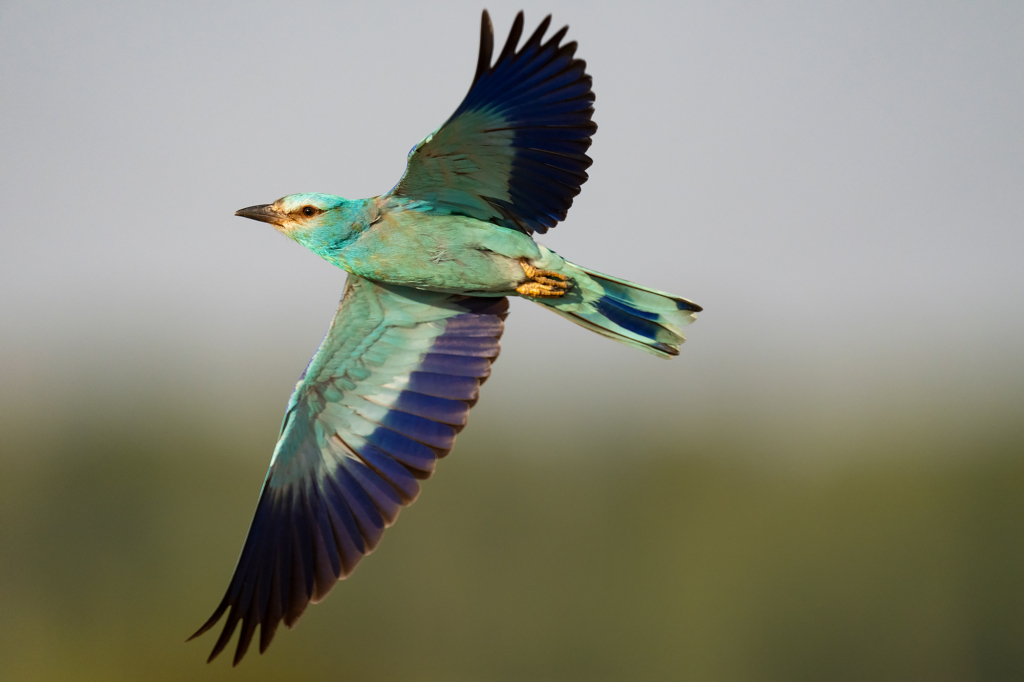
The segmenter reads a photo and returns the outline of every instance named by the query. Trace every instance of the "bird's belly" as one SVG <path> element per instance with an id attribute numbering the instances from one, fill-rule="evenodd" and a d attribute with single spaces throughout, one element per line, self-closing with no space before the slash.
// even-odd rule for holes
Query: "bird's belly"
<path id="1" fill-rule="evenodd" d="M 502 295 L 508 293 L 515 288 L 517 278 L 522 279 L 522 268 L 516 270 L 517 262 L 499 255 L 480 252 L 462 251 L 455 253 L 444 250 L 437 250 L 413 259 L 389 254 L 374 254 L 352 261 L 351 271 L 374 280 L 431 290 L 465 294 L 481 294 Z"/>
<path id="2" fill-rule="evenodd" d="M 379 281 L 425 289 L 466 294 L 489 295 L 503 295 L 511 293 L 523 281 L 524 273 L 518 261 L 522 257 L 533 257 L 537 250 L 536 244 L 526 235 L 483 224 L 474 220 L 447 216 L 424 220 L 385 220 L 369 230 L 344 252 L 345 269 L 362 276 Z"/>

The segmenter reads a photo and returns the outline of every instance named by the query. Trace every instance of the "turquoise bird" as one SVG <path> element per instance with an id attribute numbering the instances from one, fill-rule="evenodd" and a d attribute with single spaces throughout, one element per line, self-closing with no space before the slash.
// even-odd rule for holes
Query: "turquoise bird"
<path id="1" fill-rule="evenodd" d="M 291 395 L 258 504 L 227 592 L 213 614 L 192 638 L 209 630 L 226 614 L 227 620 L 208 660 L 216 658 L 242 624 L 233 662 L 238 665 L 260 626 L 259 650 L 266 651 L 281 621 L 293 627 L 309 603 L 317 603 L 376 546 L 401 509 L 418 498 L 421 483 L 449 451 L 497 357 L 510 295 L 529 299 L 591 331 L 667 359 L 678 354 L 682 330 L 702 308 L 687 300 L 596 272 L 567 261 L 531 238 L 563 221 L 593 162 L 586 154 L 594 134 L 592 82 L 573 42 L 562 44 L 568 26 L 545 40 L 550 15 L 519 48 L 525 19 L 518 13 L 507 41 L 493 65 L 493 31 L 488 12 L 483 12 L 478 64 L 470 90 L 452 117 L 410 151 L 405 175 L 389 193 L 357 201 L 326 194 L 297 194 L 237 211 L 236 215 L 265 222 L 349 274 L 334 320 Z"/>

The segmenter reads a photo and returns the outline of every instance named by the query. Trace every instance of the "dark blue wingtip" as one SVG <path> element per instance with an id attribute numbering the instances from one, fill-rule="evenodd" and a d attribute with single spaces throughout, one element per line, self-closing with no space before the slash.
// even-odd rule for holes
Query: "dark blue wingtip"
<path id="1" fill-rule="evenodd" d="M 676 304 L 678 309 L 693 312 L 700 312 L 704 309 L 702 307 L 696 304 L 686 300 L 682 299 L 676 299 Z"/>
<path id="2" fill-rule="evenodd" d="M 490 69 L 494 43 L 494 37 L 493 26 L 488 12 L 485 8 L 482 12 L 481 23 L 481 34 L 480 45 L 477 68 L 473 81 L 474 85 L 486 71 Z"/>

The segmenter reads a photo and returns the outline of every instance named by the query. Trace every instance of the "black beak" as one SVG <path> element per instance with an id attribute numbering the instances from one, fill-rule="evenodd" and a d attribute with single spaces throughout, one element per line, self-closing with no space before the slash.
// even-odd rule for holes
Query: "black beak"
<path id="1" fill-rule="evenodd" d="M 271 205 L 256 205 L 241 209 L 235 212 L 235 215 L 263 222 L 280 225 L 282 221 L 282 216 L 272 209 Z"/>

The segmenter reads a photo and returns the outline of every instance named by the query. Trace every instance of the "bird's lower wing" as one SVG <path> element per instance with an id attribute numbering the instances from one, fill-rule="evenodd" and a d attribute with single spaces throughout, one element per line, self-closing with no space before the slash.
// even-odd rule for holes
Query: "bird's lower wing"
<path id="1" fill-rule="evenodd" d="M 431 476 L 437 459 L 447 454 L 497 356 L 508 304 L 505 298 L 476 298 L 384 285 L 351 275 L 335 319 L 292 395 L 253 519 L 227 592 L 212 616 L 192 637 L 211 629 L 227 612 L 226 624 L 211 654 L 210 661 L 225 648 L 238 624 L 242 625 L 234 659 L 236 665 L 244 655 L 259 624 L 261 653 L 268 647 L 281 620 L 292 627 L 310 602 L 321 601 L 337 581 L 349 575 L 361 558 L 375 548 L 385 528 L 394 522 L 401 507 L 417 499 L 420 480 Z"/>

